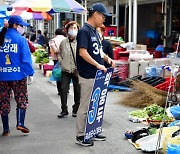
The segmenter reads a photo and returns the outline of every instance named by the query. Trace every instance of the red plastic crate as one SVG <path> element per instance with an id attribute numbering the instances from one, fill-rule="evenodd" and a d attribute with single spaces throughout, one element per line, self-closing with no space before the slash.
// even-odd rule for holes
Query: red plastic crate
<path id="1" fill-rule="evenodd" d="M 169 85 L 170 87 L 171 86 L 170 90 L 171 92 L 173 90 L 174 82 L 174 78 L 172 78 L 172 80 L 171 85 L 170 84 L 170 78 L 168 78 L 170 77 L 166 78 L 165 82 L 162 83 L 154 87 L 160 90 L 167 91 L 168 91 Z"/>
<path id="2" fill-rule="evenodd" d="M 46 71 L 53 70 L 54 66 L 55 65 L 43 64 L 43 74 L 46 75 Z"/>
<path id="3" fill-rule="evenodd" d="M 128 61 L 129 57 L 129 52 L 125 51 L 126 52 L 119 52 L 118 60 L 121 60 Z"/>
<path id="4" fill-rule="evenodd" d="M 125 80 L 128 76 L 129 65 L 127 61 L 117 60 L 115 61 L 116 67 L 115 65 L 115 70 L 114 70 L 119 77 L 121 81 Z"/>
<path id="5" fill-rule="evenodd" d="M 115 47 L 113 50 L 114 60 L 122 60 L 120 59 L 118 58 L 122 55 L 120 54 L 123 53 L 127 50 L 125 48 L 119 47 Z M 123 60 L 125 59 L 121 59 Z"/>

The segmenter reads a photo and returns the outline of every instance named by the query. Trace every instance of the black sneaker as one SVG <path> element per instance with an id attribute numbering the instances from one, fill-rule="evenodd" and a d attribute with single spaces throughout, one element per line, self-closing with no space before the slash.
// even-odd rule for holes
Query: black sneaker
<path id="1" fill-rule="evenodd" d="M 62 118 L 68 115 L 68 111 L 63 111 L 57 115 L 59 116 L 57 117 Z"/>
<path id="2" fill-rule="evenodd" d="M 77 117 L 77 113 L 73 112 L 72 113 L 72 117 Z"/>
<path id="3" fill-rule="evenodd" d="M 90 140 L 86 142 L 84 142 L 84 136 L 80 136 L 78 137 L 77 135 L 76 140 L 76 144 L 78 144 L 84 146 L 93 146 L 94 144 L 94 142 Z"/>
<path id="4" fill-rule="evenodd" d="M 106 137 L 102 135 L 97 135 L 93 138 L 91 139 L 94 141 L 105 141 L 106 139 Z"/>

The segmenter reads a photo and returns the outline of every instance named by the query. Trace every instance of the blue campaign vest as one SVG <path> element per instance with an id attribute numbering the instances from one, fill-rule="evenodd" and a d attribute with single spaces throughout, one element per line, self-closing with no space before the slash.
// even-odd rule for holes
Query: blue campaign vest
<path id="1" fill-rule="evenodd" d="M 28 44 L 25 38 L 18 33 L 16 29 L 12 28 L 9 28 L 6 33 L 5 35 L 5 39 L 3 44 L 0 48 L 0 81 L 11 81 L 20 80 L 28 76 L 32 76 L 34 73 L 33 67 L 32 66 L 32 62 L 31 55 Z"/>
<path id="2" fill-rule="evenodd" d="M 81 48 L 85 48 L 91 57 L 100 64 L 104 64 L 104 62 L 102 58 L 101 57 L 100 52 L 100 48 L 102 47 L 100 39 L 98 34 L 94 27 L 86 23 L 85 24 L 79 31 L 77 37 L 77 54 L 76 56 L 77 66 L 79 73 L 80 76 L 87 79 L 91 78 L 95 78 L 96 73 L 97 69 L 97 68 L 84 60 L 79 54 L 79 49 Z"/>

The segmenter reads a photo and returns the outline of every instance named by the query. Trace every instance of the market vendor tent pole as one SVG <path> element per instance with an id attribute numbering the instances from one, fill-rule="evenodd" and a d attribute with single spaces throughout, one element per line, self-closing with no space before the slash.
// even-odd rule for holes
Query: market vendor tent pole
<path id="1" fill-rule="evenodd" d="M 137 0 L 134 0 L 133 7 L 133 41 L 136 46 L 137 43 Z"/>
<path id="2" fill-rule="evenodd" d="M 127 23 L 128 25 L 127 20 L 127 12 L 129 8 L 128 9 L 128 4 L 126 2 L 125 7 L 124 20 L 124 29 L 125 27 L 124 36 L 124 40 L 126 43 L 128 38 L 127 37 Z"/>
<path id="3" fill-rule="evenodd" d="M 60 13 L 56 13 L 56 29 L 60 27 L 59 21 L 60 19 Z"/>
<path id="4" fill-rule="evenodd" d="M 163 4 L 164 8 L 163 7 L 164 11 L 163 9 L 164 17 L 164 35 L 165 37 L 163 43 L 165 47 L 167 43 L 166 41 L 167 31 L 167 0 L 164 0 L 164 6 Z"/>
<path id="5" fill-rule="evenodd" d="M 129 8 L 129 19 L 128 28 L 129 26 L 128 31 L 128 42 L 131 42 L 132 40 L 132 36 L 131 38 L 132 34 L 132 0 L 129 0 L 129 4 L 128 2 Z"/>
<path id="6" fill-rule="evenodd" d="M 77 14 L 74 14 L 74 19 L 77 23 Z"/>
<path id="7" fill-rule="evenodd" d="M 133 41 L 136 46 L 137 42 L 137 0 L 133 0 L 133 12 L 132 9 L 132 0 L 130 0 L 128 1 L 129 9 L 129 21 L 128 25 L 129 23 L 128 28 L 128 41 L 131 42 Z M 133 23 L 132 25 L 132 20 L 133 19 Z M 133 18 L 132 18 L 132 14 L 133 14 Z M 132 34 L 133 31 L 133 35 Z M 133 36 L 133 38 L 131 37 Z"/>
<path id="8" fill-rule="evenodd" d="M 118 37 L 119 27 L 119 0 L 116 0 L 116 37 Z"/>
<path id="9" fill-rule="evenodd" d="M 83 27 L 84 23 L 84 14 L 81 14 L 81 27 Z M 84 6 L 84 2 L 82 0 L 82 6 Z"/>
<path id="10" fill-rule="evenodd" d="M 87 22 L 87 13 L 85 13 L 84 18 L 84 22 Z M 87 0 L 85 0 L 85 5 L 84 6 L 86 11 L 87 9 Z"/>

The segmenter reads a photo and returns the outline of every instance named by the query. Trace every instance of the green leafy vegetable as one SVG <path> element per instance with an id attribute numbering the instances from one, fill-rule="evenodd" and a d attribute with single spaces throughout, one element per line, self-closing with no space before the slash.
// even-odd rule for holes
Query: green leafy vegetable
<path id="1" fill-rule="evenodd" d="M 163 114 L 164 116 L 165 121 L 166 120 L 172 120 L 172 119 L 168 117 L 166 112 L 165 111 L 165 115 L 164 115 L 164 111 L 165 109 L 161 107 L 156 104 L 151 104 L 153 105 L 148 106 L 141 110 L 137 110 L 130 112 L 130 115 L 133 117 L 141 118 L 145 118 L 149 120 L 150 120 L 162 121 L 163 119 Z"/>

